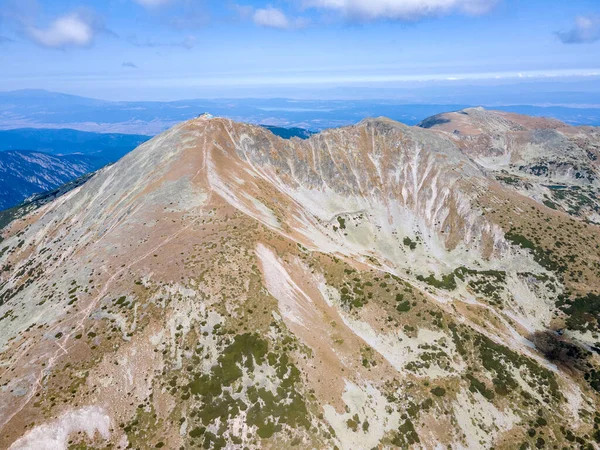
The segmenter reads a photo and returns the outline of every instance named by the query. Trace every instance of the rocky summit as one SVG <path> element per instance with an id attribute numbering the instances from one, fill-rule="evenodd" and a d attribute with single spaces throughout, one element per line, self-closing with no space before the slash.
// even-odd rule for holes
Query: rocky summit
<path id="1" fill-rule="evenodd" d="M 571 127 L 557 121 L 475 109 L 435 116 L 412 128 L 384 118 L 366 120 L 354 126 L 324 131 L 305 140 L 279 138 L 266 129 L 206 115 L 177 126 L 146 143 L 77 188 L 6 226 L 0 245 L 0 448 L 20 449 L 149 448 L 372 450 L 389 448 L 456 449 L 598 448 L 600 444 L 600 129 L 588 127 Z"/>

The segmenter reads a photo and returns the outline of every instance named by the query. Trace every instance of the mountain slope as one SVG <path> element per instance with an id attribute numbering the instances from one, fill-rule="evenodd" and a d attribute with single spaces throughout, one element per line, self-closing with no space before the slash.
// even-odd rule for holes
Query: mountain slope
<path id="1" fill-rule="evenodd" d="M 83 174 L 100 168 L 105 165 L 116 161 L 142 143 L 150 138 L 146 136 L 90 133 L 66 129 L 47 130 L 33 129 L 0 130 L 0 210 L 15 206 L 34 194 L 53 189 L 78 177 Z"/>
<path id="2" fill-rule="evenodd" d="M 90 133 L 67 129 L 51 130 L 27 129 L 0 131 L 0 142 L 2 142 L 2 150 L 8 150 L 26 148 L 35 149 L 36 152 L 17 150 L 0 154 L 0 196 L 0 210 L 13 207 L 32 195 L 50 190 L 72 181 L 81 175 L 100 168 L 105 165 L 116 161 L 133 149 L 150 138 L 146 136 Z M 264 127 L 276 135 L 288 139 L 293 137 L 308 138 L 312 133 L 306 130 L 295 128 Z"/>
<path id="3" fill-rule="evenodd" d="M 600 229 L 535 201 L 496 181 L 471 152 L 446 132 L 406 126 L 386 119 L 370 119 L 352 127 L 325 131 L 306 140 L 284 140 L 259 127 L 203 116 L 159 135 L 79 187 L 7 228 L 0 250 L 0 364 L 0 447 L 29 448 L 50 442 L 57 448 L 81 445 L 144 448 L 345 448 L 499 448 L 588 445 L 599 440 L 600 366 L 597 353 L 600 312 Z"/>
<path id="4" fill-rule="evenodd" d="M 559 209 L 581 218 L 600 223 L 600 133 L 595 127 L 572 127 L 553 119 L 536 118 L 498 111 L 488 111 L 481 108 L 472 108 L 457 112 L 438 115 L 424 121 L 419 126 L 446 133 L 462 150 L 483 167 L 492 172 L 500 182 L 554 209 Z"/>
<path id="5" fill-rule="evenodd" d="M 50 190 L 68 182 L 92 170 L 98 164 L 94 159 L 76 155 L 66 156 L 55 156 L 38 152 L 26 151 L 5 151 L 0 153 L 0 210 L 6 209 L 15 205 L 34 194 Z"/>

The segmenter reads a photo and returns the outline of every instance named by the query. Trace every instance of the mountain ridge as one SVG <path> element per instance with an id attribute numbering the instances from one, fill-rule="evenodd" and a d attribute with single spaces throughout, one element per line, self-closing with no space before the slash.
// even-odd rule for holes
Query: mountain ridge
<path id="1" fill-rule="evenodd" d="M 209 110 L 216 115 L 230 118 L 237 121 L 257 123 L 281 127 L 298 127 L 314 131 L 353 124 L 367 116 L 385 115 L 399 121 L 413 125 L 435 114 L 481 104 L 495 109 L 526 113 L 532 116 L 553 116 L 572 124 L 600 125 L 599 105 L 586 105 L 571 98 L 567 105 L 550 106 L 546 95 L 537 94 L 528 107 L 524 98 L 512 99 L 505 93 L 500 97 L 463 96 L 449 98 L 445 89 L 432 98 L 411 96 L 396 100 L 386 91 L 380 98 L 364 99 L 355 99 L 351 96 L 332 100 L 281 98 L 228 98 L 188 99 L 169 101 L 104 101 L 51 93 L 45 96 L 25 98 L 12 96 L 11 92 L 0 92 L 0 104 L 5 112 L 0 123 L 0 129 L 31 127 L 38 128 L 71 128 L 85 131 L 155 135 L 183 121 L 191 119 L 203 111 Z M 507 98 L 506 105 L 497 105 L 497 98 Z"/>
<path id="2" fill-rule="evenodd" d="M 594 222 L 600 223 L 599 184 L 600 166 L 598 162 L 600 151 L 598 144 L 598 129 L 593 127 L 572 127 L 554 119 L 529 117 L 512 113 L 488 111 L 476 108 L 435 116 L 423 125 L 432 130 L 441 132 L 451 137 L 461 149 L 480 165 L 495 175 L 496 179 L 505 185 L 554 209 L 559 209 Z"/>
<path id="3" fill-rule="evenodd" d="M 87 157 L 75 155 L 65 156 L 57 156 L 35 151 L 21 151 L 10 150 L 0 152 L 0 211 L 14 206 L 32 195 L 53 189 L 92 170 L 95 163 Z"/>
<path id="4" fill-rule="evenodd" d="M 63 183 L 68 183 L 82 175 L 99 169 L 107 164 L 113 163 L 151 137 L 132 135 L 91 133 L 68 129 L 15 129 L 0 131 L 0 160 L 20 155 L 22 161 L 19 166 L 13 157 L 10 169 L 10 179 L 0 179 L 0 189 L 3 193 L 0 203 L 0 210 L 14 207 L 27 200 L 31 195 L 38 194 L 59 188 Z M 285 138 L 297 137 L 308 138 L 312 133 L 295 127 L 291 129 L 265 126 L 270 131 Z M 47 155 L 54 163 L 45 167 L 25 163 L 26 156 L 34 152 L 40 156 Z M 32 174 L 53 182 L 48 183 L 38 182 L 32 184 L 24 178 L 31 178 Z M 64 172 L 64 164 L 70 164 L 77 169 L 66 176 Z M 2 155 L 6 151 L 11 151 Z"/>
<path id="5" fill-rule="evenodd" d="M 1 169 L 0 190 L 3 194 L 0 199 L 0 210 L 16 206 L 32 195 L 54 189 L 65 183 L 69 182 L 84 174 L 98 169 L 107 164 L 114 162 L 149 138 L 145 136 L 89 133 L 66 129 L 52 130 L 28 129 L 0 130 L 0 153 Z M 34 159 L 30 158 L 32 154 L 39 155 Z"/>
<path id="6" fill-rule="evenodd" d="M 327 448 L 360 449 L 405 447 L 510 448 L 579 439 L 592 446 L 597 434 L 599 357 L 587 348 L 597 346 L 599 318 L 594 306 L 600 289 L 599 260 L 600 229 L 576 214 L 553 209 L 499 181 L 472 158 L 452 131 L 413 128 L 385 119 L 368 119 L 355 126 L 321 132 L 306 139 L 284 140 L 257 126 L 204 116 L 179 125 L 144 144 L 84 184 L 4 229 L 0 253 L 0 294 L 2 386 L 0 446 L 26 449 L 53 435 L 58 449 L 72 444 L 226 448 Z"/>

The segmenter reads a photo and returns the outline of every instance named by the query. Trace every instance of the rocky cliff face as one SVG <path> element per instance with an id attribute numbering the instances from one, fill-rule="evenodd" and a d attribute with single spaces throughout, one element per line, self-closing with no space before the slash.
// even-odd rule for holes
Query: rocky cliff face
<path id="1" fill-rule="evenodd" d="M 439 448 L 504 448 L 591 445 L 598 441 L 599 405 L 600 227 L 543 204 L 530 190 L 502 181 L 503 172 L 543 187 L 524 167 L 549 153 L 548 132 L 558 155 L 595 173 L 595 162 L 579 161 L 578 148 L 595 149 L 597 131 L 509 117 L 499 114 L 470 110 L 432 119 L 424 130 L 379 118 L 301 139 L 283 140 L 261 128 L 206 116 L 180 125 L 146 143 L 80 187 L 6 228 L 0 248 L 0 398 L 0 448 L 31 448 L 50 442 L 56 448 L 113 446 L 117 448 Z M 554 176 L 573 186 L 596 186 L 566 171 Z M 510 151 L 509 163 L 500 162 L 515 134 L 531 143 Z"/>

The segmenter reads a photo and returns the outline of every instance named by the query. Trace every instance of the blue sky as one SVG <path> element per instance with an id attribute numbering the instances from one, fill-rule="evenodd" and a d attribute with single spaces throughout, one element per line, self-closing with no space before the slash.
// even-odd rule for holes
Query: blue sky
<path id="1" fill-rule="evenodd" d="M 600 2 L 596 0 L 276 0 L 269 1 L 143 0 L 0 0 L 0 90 L 40 88 L 110 99 L 166 99 L 209 95 L 211 89 L 234 94 L 243 86 L 267 91 L 273 87 L 402 86 L 432 82 L 467 83 L 475 81 L 562 78 L 600 74 Z"/>

